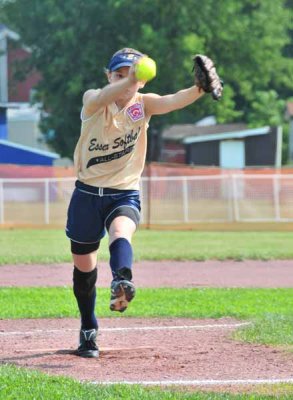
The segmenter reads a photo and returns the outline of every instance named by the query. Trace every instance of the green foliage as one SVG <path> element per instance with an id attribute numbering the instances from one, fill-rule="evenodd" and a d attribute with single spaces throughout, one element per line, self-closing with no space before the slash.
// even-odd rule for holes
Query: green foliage
<path id="1" fill-rule="evenodd" d="M 284 111 L 285 109 L 285 101 L 279 98 L 278 94 L 273 90 L 266 91 L 256 91 L 255 96 L 251 104 L 251 110 L 248 116 L 248 121 L 251 126 L 263 126 L 268 125 L 275 126 L 282 125 Z"/>
<path id="2" fill-rule="evenodd" d="M 283 134 L 282 153 L 282 162 L 284 165 L 287 164 L 289 156 L 289 125 L 288 123 L 283 125 Z"/>
<path id="3" fill-rule="evenodd" d="M 178 122 L 193 122 L 207 115 L 214 114 L 221 123 L 241 120 L 258 125 L 266 125 L 284 120 L 284 103 L 293 91 L 292 27 L 290 17 L 290 2 L 286 0 L 246 0 L 239 2 L 232 0 L 207 0 L 203 2 L 187 0 L 153 1 L 134 2 L 130 0 L 81 1 L 77 0 L 58 1 L 54 0 L 16 0 L 2 2 L 2 9 L 5 14 L 5 21 L 21 35 L 24 43 L 32 49 L 32 65 L 41 72 L 43 79 L 39 86 L 39 98 L 51 115 L 42 122 L 43 131 L 54 130 L 56 134 L 51 143 L 63 156 L 71 156 L 79 134 L 79 116 L 83 92 L 89 88 L 101 87 L 106 84 L 103 68 L 114 51 L 125 46 L 135 47 L 148 54 L 158 62 L 158 78 L 149 83 L 144 90 L 161 94 L 171 93 L 192 84 L 191 60 L 194 53 L 205 53 L 215 60 L 220 74 L 224 79 L 226 88 L 223 100 L 219 103 L 214 102 L 208 97 L 185 109 L 165 116 L 154 117 L 151 122 L 151 129 L 161 129 L 164 124 Z M 269 109 L 272 101 L 273 115 L 267 115 Z"/>

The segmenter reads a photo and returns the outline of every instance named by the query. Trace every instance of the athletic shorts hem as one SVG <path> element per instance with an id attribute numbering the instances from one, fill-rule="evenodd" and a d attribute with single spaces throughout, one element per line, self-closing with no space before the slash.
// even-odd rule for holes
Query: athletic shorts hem
<path id="1" fill-rule="evenodd" d="M 67 238 L 74 242 L 82 244 L 94 244 L 100 241 L 102 238 L 99 239 L 95 241 L 91 242 L 84 242 L 76 240 L 67 235 L 67 232 L 66 234 Z"/>

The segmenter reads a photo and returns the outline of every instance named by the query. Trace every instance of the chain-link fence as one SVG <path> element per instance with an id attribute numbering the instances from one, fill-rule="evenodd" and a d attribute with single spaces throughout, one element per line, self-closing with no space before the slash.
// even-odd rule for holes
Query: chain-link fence
<path id="1" fill-rule="evenodd" d="M 273 175 L 223 174 L 224 175 L 195 176 L 143 177 L 141 181 L 142 223 L 152 225 L 184 224 L 210 222 L 293 222 L 293 175 L 271 174 Z M 65 225 L 67 208 L 74 186 L 75 178 L 38 178 L 36 179 L 0 179 L 0 224 L 30 225 L 34 224 Z"/>

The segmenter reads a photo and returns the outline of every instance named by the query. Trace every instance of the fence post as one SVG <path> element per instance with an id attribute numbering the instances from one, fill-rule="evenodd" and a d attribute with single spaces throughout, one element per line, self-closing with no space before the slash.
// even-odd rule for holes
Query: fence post
<path id="1" fill-rule="evenodd" d="M 183 211 L 184 221 L 186 224 L 189 220 L 188 205 L 188 190 L 187 179 L 185 176 L 182 181 L 183 197 Z"/>
<path id="2" fill-rule="evenodd" d="M 233 210 L 234 218 L 235 222 L 238 222 L 240 220 L 239 215 L 239 209 L 237 191 L 237 175 L 231 175 L 232 181 L 232 192 Z"/>
<path id="3" fill-rule="evenodd" d="M 274 202 L 274 212 L 276 221 L 280 221 L 281 220 L 280 211 L 280 189 L 279 180 L 280 176 L 278 175 L 274 175 L 273 178 L 273 184 Z"/>
<path id="4" fill-rule="evenodd" d="M 226 176 L 221 176 L 222 180 L 222 186 L 221 184 L 222 190 L 222 197 L 227 200 L 227 218 L 229 222 L 233 222 L 234 220 L 235 215 L 234 208 L 233 189 L 233 183 L 231 178 L 231 174 Z"/>
<path id="5" fill-rule="evenodd" d="M 44 207 L 45 215 L 45 224 L 49 224 L 50 215 L 49 214 L 49 180 L 47 179 L 46 178 L 44 182 L 45 184 L 45 203 Z"/>
<path id="6" fill-rule="evenodd" d="M 4 222 L 4 195 L 3 184 L 3 180 L 0 180 L 0 224 L 3 224 Z"/>

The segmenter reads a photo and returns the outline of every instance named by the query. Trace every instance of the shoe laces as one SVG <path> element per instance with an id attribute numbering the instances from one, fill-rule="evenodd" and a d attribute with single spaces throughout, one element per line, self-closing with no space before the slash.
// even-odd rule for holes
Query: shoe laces
<path id="1" fill-rule="evenodd" d="M 82 341 L 87 349 L 97 349 L 96 340 L 96 331 L 94 330 L 85 331 L 87 330 L 83 331 L 82 332 L 83 336 L 83 340 Z M 94 337 L 91 336 L 95 335 L 94 336 Z"/>
<path id="2" fill-rule="evenodd" d="M 95 341 L 93 340 L 86 340 L 85 343 L 84 342 L 86 348 L 90 350 L 94 350 L 92 349 L 96 350 L 98 349 Z"/>

